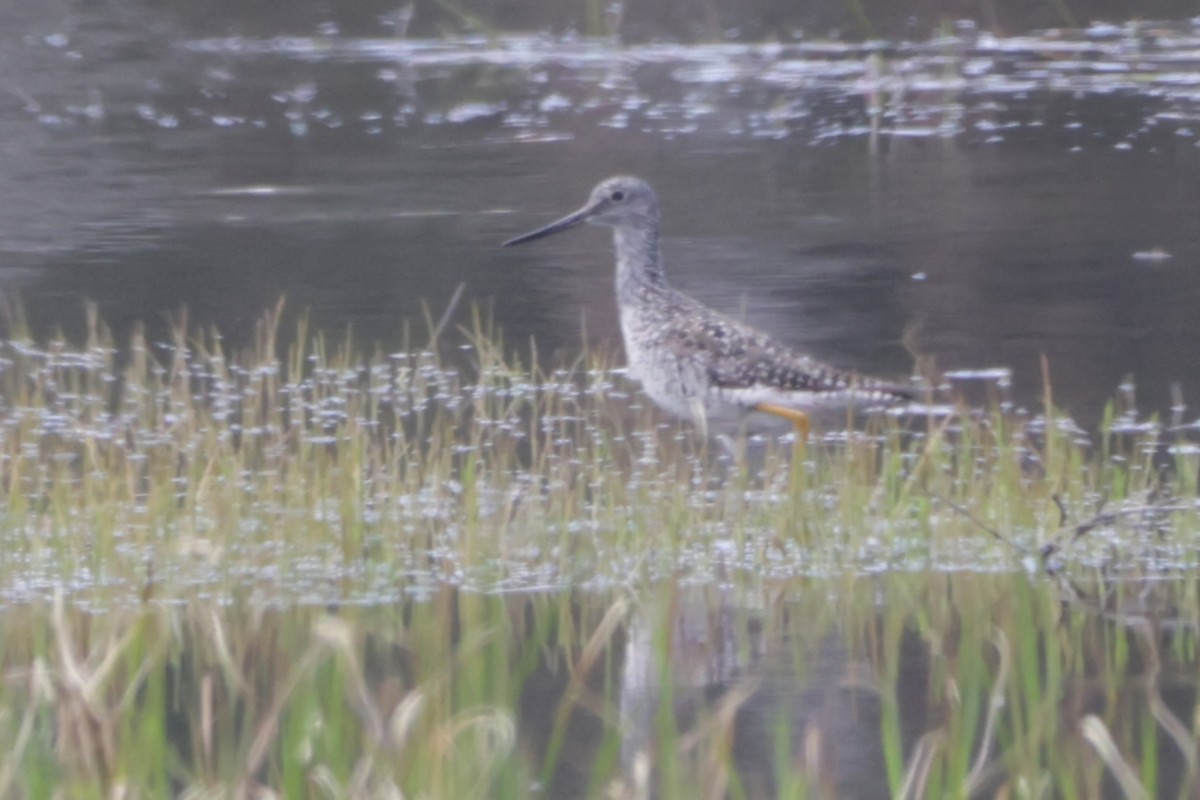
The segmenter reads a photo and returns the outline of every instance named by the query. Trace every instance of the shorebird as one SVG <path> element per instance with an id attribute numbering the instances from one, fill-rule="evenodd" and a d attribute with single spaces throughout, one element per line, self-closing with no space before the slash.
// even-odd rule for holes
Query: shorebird
<path id="1" fill-rule="evenodd" d="M 810 415 L 849 412 L 896 404 L 911 399 L 915 393 L 905 386 L 833 368 L 779 342 L 767 334 L 712 309 L 673 288 L 665 277 L 660 250 L 660 215 L 657 197 L 648 183 L 636 177 L 616 176 L 598 183 L 582 208 L 548 225 L 503 243 L 507 247 L 535 240 L 585 223 L 613 227 L 616 256 L 616 297 L 630 374 L 658 406 L 697 425 L 703 432 L 728 433 L 767 430 L 783 419 L 793 424 L 801 441 L 808 437 Z"/>

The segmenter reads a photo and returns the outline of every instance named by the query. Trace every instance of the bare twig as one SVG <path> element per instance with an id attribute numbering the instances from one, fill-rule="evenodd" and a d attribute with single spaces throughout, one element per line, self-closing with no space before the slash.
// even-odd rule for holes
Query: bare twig
<path id="1" fill-rule="evenodd" d="M 1115 524 L 1123 518 L 1190 510 L 1191 506 L 1175 504 L 1156 504 L 1151 502 L 1109 510 L 1102 509 L 1087 519 L 1065 530 L 1061 531 L 1042 547 L 1041 556 L 1046 559 L 1060 552 L 1094 530 Z"/>
<path id="2" fill-rule="evenodd" d="M 1060 516 L 1059 521 L 1059 526 L 1063 527 L 1067 525 L 1069 518 L 1069 514 L 1060 494 L 1056 493 L 1052 495 L 1052 499 L 1059 511 Z"/>
<path id="3" fill-rule="evenodd" d="M 1147 502 L 1109 510 L 1101 509 L 1087 519 L 1072 526 L 1067 525 L 1069 515 L 1061 496 L 1054 495 L 1053 500 L 1060 513 L 1060 529 L 1038 552 L 1044 561 L 1061 552 L 1084 536 L 1099 528 L 1110 526 L 1127 517 L 1145 516 L 1190 510 L 1192 506 L 1177 504 L 1162 504 Z M 1034 552 L 1017 543 L 1001 532 L 982 521 L 966 508 L 945 497 L 937 497 L 941 502 L 999 541 L 1022 553 Z M 1147 495 L 1147 500 L 1154 501 L 1155 495 Z"/>
<path id="4" fill-rule="evenodd" d="M 939 497 L 940 501 L 953 510 L 963 516 L 969 521 L 992 536 L 998 541 L 1011 547 L 1019 552 L 1028 554 L 1030 550 L 1011 540 L 999 531 L 985 523 L 966 508 L 944 497 Z"/>

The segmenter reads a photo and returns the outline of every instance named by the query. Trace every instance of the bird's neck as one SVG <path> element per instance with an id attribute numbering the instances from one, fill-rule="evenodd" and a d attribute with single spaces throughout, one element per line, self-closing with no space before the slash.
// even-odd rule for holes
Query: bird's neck
<path id="1" fill-rule="evenodd" d="M 663 271 L 659 243 L 659 235 L 656 227 L 639 228 L 622 226 L 614 228 L 614 242 L 617 255 L 617 273 L 616 278 L 618 298 L 624 301 L 641 297 L 648 291 L 665 290 L 669 287 Z"/>

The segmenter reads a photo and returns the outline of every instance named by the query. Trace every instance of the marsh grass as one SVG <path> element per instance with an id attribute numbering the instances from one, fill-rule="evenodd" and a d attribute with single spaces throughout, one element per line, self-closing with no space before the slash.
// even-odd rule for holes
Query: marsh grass
<path id="1" fill-rule="evenodd" d="M 0 797 L 592 797 L 1067 796 L 1194 796 L 1196 780 L 1197 450 L 1115 403 L 1100 434 L 1089 438 L 1046 403 L 1043 414 L 971 410 L 925 419 L 882 419 L 808 444 L 765 443 L 742 463 L 653 412 L 601 354 L 553 369 L 511 354 L 480 312 L 466 330 L 434 337 L 440 348 L 366 355 L 347 337 L 336 345 L 302 327 L 281 357 L 275 310 L 245 353 L 227 353 L 219 336 L 192 332 L 181 318 L 169 342 L 149 342 L 139 332 L 119 348 L 92 311 L 86 343 L 36 345 L 17 331 L 0 354 L 0 671 Z"/>

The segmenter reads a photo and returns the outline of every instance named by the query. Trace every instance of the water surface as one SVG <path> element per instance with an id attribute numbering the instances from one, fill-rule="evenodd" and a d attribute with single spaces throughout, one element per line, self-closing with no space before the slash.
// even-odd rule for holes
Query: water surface
<path id="1" fill-rule="evenodd" d="M 180 308 L 240 346 L 281 295 L 319 329 L 353 332 L 363 350 L 423 345 L 425 309 L 436 318 L 463 284 L 455 323 L 476 303 L 491 307 L 511 349 L 571 357 L 585 343 L 618 346 L 608 236 L 589 229 L 508 251 L 498 243 L 577 206 L 595 181 L 621 171 L 649 178 L 662 196 L 669 275 L 687 292 L 840 365 L 897 376 L 913 368 L 902 335 L 947 371 L 1009 375 L 1018 404 L 1038 405 L 1044 357 L 1057 400 L 1088 425 L 1130 376 L 1142 409 L 1195 417 L 1200 289 L 1200 32 L 1181 7 L 1172 23 L 1104 24 L 1056 19 L 1042 2 L 959 25 L 939 8 L 899 19 L 892 4 L 864 4 L 869 14 L 772 8 L 738 17 L 722 2 L 703 15 L 680 3 L 641 4 L 618 23 L 530 3 L 527 17 L 473 23 L 421 4 L 407 31 L 383 4 L 330 11 L 315 2 L 248 11 L 233 3 L 26 3 L 1 11 L 0 293 L 23 304 L 34 333 L 82 335 L 87 300 L 123 339 L 139 323 L 160 341 Z M 461 695 L 513 721 L 522 743 L 504 779 L 548 797 L 574 797 L 603 780 L 630 779 L 653 746 L 732 709 L 729 763 L 748 776 L 747 796 L 776 794 L 769 775 L 789 758 L 833 796 L 885 796 L 885 778 L 939 736 L 977 735 L 980 715 L 950 725 L 962 701 L 983 708 L 995 687 L 1008 688 L 990 785 L 1004 784 L 1004 758 L 1035 732 L 1044 751 L 1073 746 L 1096 790 L 1117 791 L 1077 732 L 1095 714 L 1111 722 L 1123 753 L 1169 790 L 1187 769 L 1158 712 L 1196 719 L 1194 585 L 1194 550 L 1186 536 L 1138 539 L 1129 582 L 1097 580 L 1083 600 L 1040 571 L 1025 578 L 1012 555 L 984 564 L 970 535 L 954 542 L 951 561 L 930 560 L 927 541 L 905 537 L 898 557 L 861 529 L 862 551 L 835 552 L 843 570 L 820 570 L 798 545 L 770 571 L 771 530 L 743 541 L 730 579 L 727 522 L 687 533 L 701 559 L 677 552 L 605 560 L 604 592 L 571 594 L 576 572 L 520 571 L 522 559 L 580 565 L 547 544 L 483 566 L 492 583 L 455 569 L 461 531 L 421 507 L 428 498 L 390 495 L 404 524 L 417 519 L 429 536 L 381 535 L 366 558 L 323 530 L 337 515 L 238 530 L 218 515 L 197 520 L 205 531 L 237 540 L 227 551 L 146 527 L 132 531 L 170 554 L 149 558 L 117 528 L 105 554 L 90 519 L 66 516 L 49 547 L 39 520 L 7 547 L 4 624 L 35 634 L 4 666 L 8 676 L 32 675 L 33 652 L 59 622 L 38 605 L 63 593 L 99 626 L 114 625 L 161 581 L 180 593 L 145 613 L 194 613 L 201 633 L 164 648 L 197 668 L 162 667 L 178 690 L 173 746 L 190 755 L 205 671 L 228 669 L 222 637 L 203 633 L 231 594 L 258 609 L 228 622 L 251 676 L 270 687 L 319 640 L 318 605 L 353 629 L 348 665 L 360 656 L 381 713 L 393 713 L 396 698 L 438 690 L 448 663 L 474 664 L 456 648 L 481 630 L 497 664 L 520 666 L 524 682 L 482 694 L 467 680 Z M 61 443 L 99 435 L 47 400 L 30 438 Z M 248 741 L 258 734 L 254 692 L 230 701 L 225 721 Z M 447 641 L 425 675 L 411 637 L 419 622 Z M 567 668 L 591 648 L 606 654 L 580 696 Z M 1013 499 L 1021 541 L 1041 535 L 1044 511 Z M 651 562 L 654 589 L 613 598 L 604 593 Z M 336 705 L 327 715 L 373 748 L 368 725 Z M 297 647 L 260 662 L 255 647 L 271 647 L 279 623 Z M 582 638 L 545 636 L 565 620 L 578 621 Z M 272 518 L 268 503 L 231 504 L 249 517 Z M 547 757 L 558 724 L 568 724 L 561 759 Z M 1130 544 L 1108 529 L 1091 552 Z M 60 756 L 48 731 L 35 767 Z M 596 624 L 617 602 L 629 605 L 610 627 Z M 270 496 L 271 475 L 239 475 Z M 432 487 L 435 501 L 458 494 L 448 479 Z M 1017 655 L 1013 673 L 1004 671 L 1004 635 Z M 106 421 L 103 397 L 79 417 Z M 1100 574 L 1104 554 L 1075 567 Z"/>
<path id="2" fill-rule="evenodd" d="M 463 282 L 466 301 L 490 304 L 513 346 L 534 339 L 543 353 L 578 350 L 584 323 L 591 341 L 617 343 L 608 239 L 585 230 L 510 252 L 497 243 L 578 205 L 594 181 L 614 172 L 635 172 L 654 182 L 663 200 L 669 273 L 682 288 L 834 363 L 897 376 L 913 368 L 900 337 L 915 326 L 917 346 L 943 369 L 1012 368 L 1019 401 L 1036 403 L 1045 355 L 1060 403 L 1090 421 L 1127 375 L 1136 379 L 1145 409 L 1166 411 L 1177 383 L 1186 402 L 1200 394 L 1192 356 L 1199 344 L 1193 313 L 1200 295 L 1200 230 L 1197 226 L 1200 37 L 1189 23 L 1118 25 L 1007 37 L 976 25 L 906 44 L 804 38 L 771 45 L 740 40 L 686 45 L 507 34 L 397 39 L 384 28 L 309 24 L 303 14 L 261 36 L 227 35 L 171 11 L 118 3 L 78 8 L 64 19 L 25 19 L 9 10 L 8 100 L 0 108 L 7 153 L 0 180 L 9 202 L 0 213 L 2 287 L 23 299 L 36 331 L 81 329 L 83 301 L 94 300 L 119 333 L 187 306 L 196 322 L 216 324 L 232 342 L 245 341 L 261 311 L 282 295 L 323 329 L 354 328 L 361 340 L 397 349 L 425 304 L 439 311 Z"/>

